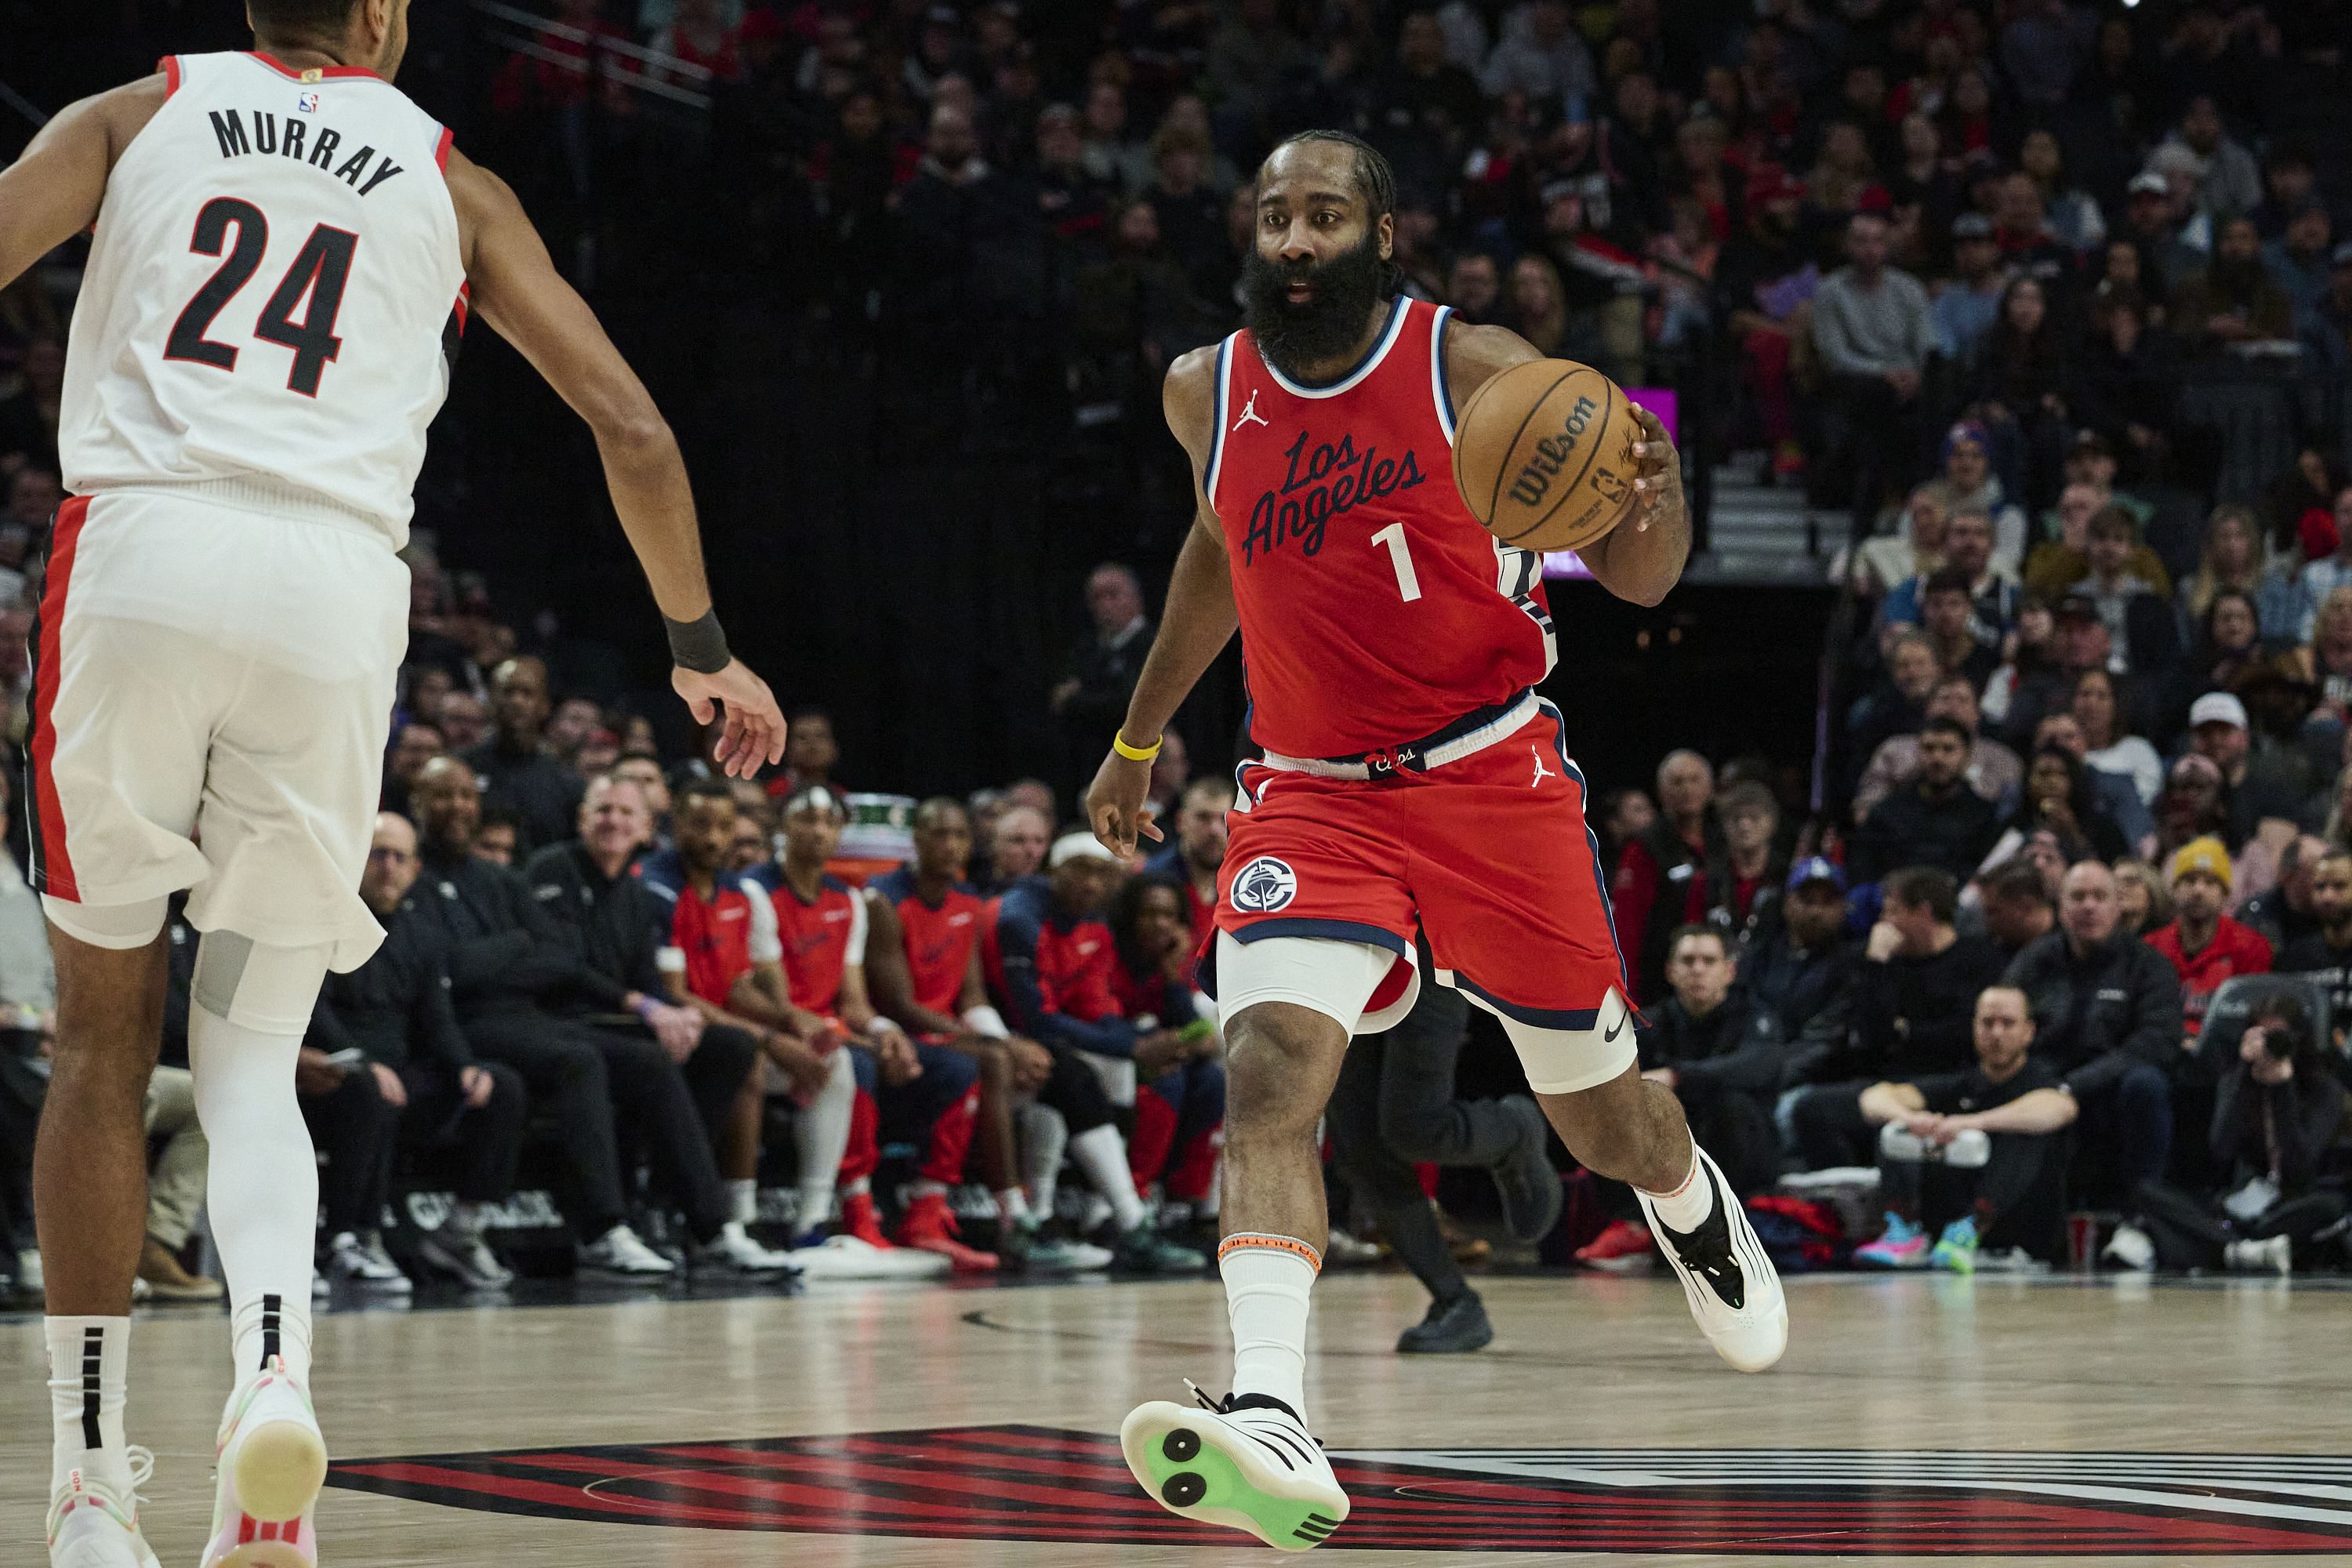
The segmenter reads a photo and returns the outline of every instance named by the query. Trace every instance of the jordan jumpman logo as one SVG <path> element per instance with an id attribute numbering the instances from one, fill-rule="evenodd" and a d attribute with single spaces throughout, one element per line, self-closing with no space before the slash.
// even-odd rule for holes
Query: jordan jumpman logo
<path id="1" fill-rule="evenodd" d="M 1254 422 L 1270 428 L 1270 423 L 1256 412 L 1255 407 L 1258 393 L 1254 389 L 1246 405 L 1233 427 L 1233 431 L 1236 433 L 1246 424 Z"/>
<path id="2" fill-rule="evenodd" d="M 1546 776 L 1559 776 L 1549 772 L 1546 767 L 1539 748 L 1531 746 L 1531 754 L 1534 760 L 1535 771 L 1530 785 L 1531 788 L 1538 787 Z"/>

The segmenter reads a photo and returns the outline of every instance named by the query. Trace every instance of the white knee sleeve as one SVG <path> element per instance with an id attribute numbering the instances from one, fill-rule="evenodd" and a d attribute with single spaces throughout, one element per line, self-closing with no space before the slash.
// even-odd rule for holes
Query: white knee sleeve
<path id="1" fill-rule="evenodd" d="M 1334 1018 L 1351 1034 L 1376 1033 L 1392 1026 L 1410 1012 L 1420 990 L 1417 968 L 1399 1001 L 1369 1016 L 1364 1010 L 1394 965 L 1402 960 L 1387 949 L 1361 942 L 1328 938 L 1281 936 L 1244 942 L 1222 931 L 1215 940 L 1215 981 L 1221 1024 L 1226 1028 L 1247 1006 L 1276 1001 L 1311 1009 Z"/>
<path id="2" fill-rule="evenodd" d="M 1543 1094 L 1570 1094 L 1591 1089 L 1617 1078 L 1638 1059 L 1631 1007 L 1613 987 L 1597 1010 L 1594 1026 L 1579 1031 L 1534 1026 L 1496 1012 L 1521 1061 L 1531 1088 Z"/>
<path id="3" fill-rule="evenodd" d="M 233 1024 L 268 1035 L 299 1037 L 306 1032 L 334 949 L 331 943 L 294 949 L 264 946 L 239 933 L 224 930 L 205 931 L 201 937 L 190 999 L 199 1008 Z"/>
<path id="4" fill-rule="evenodd" d="M 117 951 L 135 950 L 152 942 L 163 927 L 169 901 L 164 896 L 128 904 L 95 905 L 67 901 L 45 893 L 41 901 L 51 922 L 72 937 L 89 945 Z"/>

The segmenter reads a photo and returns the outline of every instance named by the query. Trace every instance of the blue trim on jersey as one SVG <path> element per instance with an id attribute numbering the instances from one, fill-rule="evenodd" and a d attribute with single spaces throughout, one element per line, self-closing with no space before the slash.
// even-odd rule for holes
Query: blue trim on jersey
<path id="1" fill-rule="evenodd" d="M 1590 788 L 1584 774 L 1567 752 L 1564 718 L 1558 707 L 1548 700 L 1539 700 L 1540 710 L 1551 719 L 1555 727 L 1554 745 L 1566 775 L 1575 780 L 1581 795 L 1580 815 L 1583 817 L 1594 879 L 1620 975 L 1620 987 L 1631 1007 L 1634 1000 L 1623 955 L 1616 937 L 1613 909 L 1609 889 L 1609 876 L 1604 866 L 1598 838 L 1589 821 Z"/>
<path id="2" fill-rule="evenodd" d="M 1276 384 L 1294 395 L 1316 400 L 1336 396 L 1349 390 L 1377 368 L 1400 336 L 1410 313 L 1408 297 L 1400 294 L 1391 306 L 1391 319 L 1375 342 L 1360 362 L 1338 380 L 1326 384 L 1302 384 L 1289 379 L 1259 353 L 1261 362 Z"/>
<path id="3" fill-rule="evenodd" d="M 1213 514 L 1216 508 L 1217 485 L 1220 477 L 1226 433 L 1225 416 L 1228 409 L 1228 387 L 1233 350 L 1238 333 L 1225 338 L 1219 345 L 1213 397 L 1213 438 L 1211 450 L 1203 472 L 1202 490 Z"/>
<path id="4" fill-rule="evenodd" d="M 1221 932 L 1244 944 L 1277 937 L 1338 940 L 1382 948 L 1410 960 L 1413 953 L 1408 941 L 1382 928 L 1356 921 L 1307 918 L 1260 920 L 1234 929 L 1220 928 Z"/>
<path id="5" fill-rule="evenodd" d="M 1441 306 L 1436 310 L 1432 328 L 1432 371 L 1434 402 L 1442 428 L 1450 447 L 1454 444 L 1456 434 L 1456 419 L 1445 371 L 1444 349 L 1445 332 L 1454 313 L 1451 307 Z"/>
<path id="6" fill-rule="evenodd" d="M 1453 987 L 1470 995 L 1506 1018 L 1535 1027 L 1574 1032 L 1589 1031 L 1596 1026 L 1601 1008 L 1576 1010 L 1548 1010 L 1527 1007 L 1500 999 L 1458 971 L 1446 971 Z"/>

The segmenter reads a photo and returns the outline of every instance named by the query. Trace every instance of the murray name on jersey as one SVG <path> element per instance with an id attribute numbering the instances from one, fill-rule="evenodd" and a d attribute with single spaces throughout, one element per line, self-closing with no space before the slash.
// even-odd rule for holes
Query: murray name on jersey
<path id="1" fill-rule="evenodd" d="M 335 129 L 304 117 L 317 114 L 320 94 L 306 91 L 297 97 L 298 112 L 281 116 L 257 109 L 250 110 L 250 136 L 247 119 L 236 109 L 206 112 L 222 157 L 279 156 L 314 167 L 345 182 L 364 197 L 405 169 L 371 145 L 361 145 L 345 156 L 341 146 L 344 139 Z"/>
<path id="2" fill-rule="evenodd" d="M 1313 445 L 1313 433 L 1303 430 L 1285 453 L 1287 468 L 1280 486 L 1266 489 L 1254 503 L 1244 542 L 1244 565 L 1254 565 L 1260 548 L 1270 552 L 1295 540 L 1303 557 L 1311 559 L 1320 552 L 1328 521 L 1365 503 L 1420 486 L 1425 479 L 1415 453 L 1409 448 L 1400 459 L 1381 456 L 1378 448 L 1369 445 L 1359 454 L 1351 435 L 1343 434 L 1338 442 Z"/>

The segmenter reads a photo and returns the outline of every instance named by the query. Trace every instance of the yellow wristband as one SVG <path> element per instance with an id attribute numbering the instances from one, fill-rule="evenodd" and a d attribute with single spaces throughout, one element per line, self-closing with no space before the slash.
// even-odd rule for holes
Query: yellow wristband
<path id="1" fill-rule="evenodd" d="M 1125 759 L 1139 762 L 1151 762 L 1159 755 L 1164 743 L 1164 736 L 1156 740 L 1147 748 L 1132 746 L 1124 740 L 1123 731 L 1115 731 L 1112 745 L 1115 752 Z"/>

